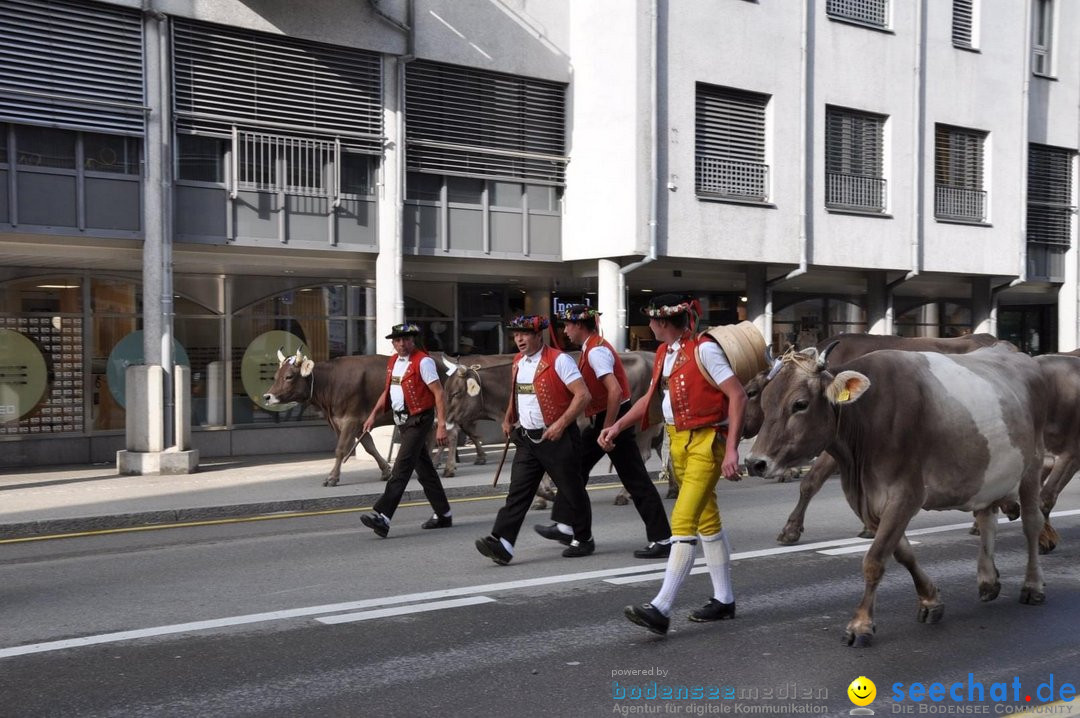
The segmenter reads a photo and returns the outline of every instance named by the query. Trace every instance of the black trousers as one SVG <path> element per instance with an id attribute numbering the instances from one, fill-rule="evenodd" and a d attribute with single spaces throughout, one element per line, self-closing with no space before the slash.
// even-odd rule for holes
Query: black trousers
<path id="1" fill-rule="evenodd" d="M 574 538 L 581 541 L 591 538 L 591 506 L 580 474 L 581 433 L 576 424 L 571 424 L 557 441 L 546 440 L 536 444 L 516 427 L 511 436 L 516 448 L 511 473 L 510 485 L 506 502 L 497 515 L 492 532 L 495 537 L 504 538 L 512 544 L 516 543 L 519 532 L 544 473 L 551 475 L 573 518 L 566 522 L 574 528 Z"/>
<path id="2" fill-rule="evenodd" d="M 450 507 L 444 490 L 427 448 L 427 438 L 433 427 L 435 415 L 434 410 L 428 410 L 410 416 L 400 428 L 401 442 L 398 455 L 393 465 L 392 472 L 382 495 L 373 506 L 374 511 L 381 513 L 388 517 L 392 518 L 401 500 L 409 480 L 415 470 L 418 479 L 427 499 L 436 513 L 441 516 L 450 512 Z"/>
<path id="3" fill-rule="evenodd" d="M 636 427 L 630 427 L 619 434 L 614 442 L 614 447 L 609 454 L 621 482 L 628 492 L 646 528 L 647 538 L 650 542 L 668 539 L 671 535 L 670 524 L 658 490 L 650 478 L 636 443 Z M 587 484 L 590 472 L 606 454 L 597 442 L 605 420 L 606 411 L 593 416 L 590 424 L 582 433 L 581 471 L 583 484 Z M 570 525 L 573 515 L 568 503 L 562 500 L 561 490 L 556 496 L 552 512 L 552 520 Z M 620 408 L 619 417 L 629 410 L 630 402 L 625 402 Z"/>

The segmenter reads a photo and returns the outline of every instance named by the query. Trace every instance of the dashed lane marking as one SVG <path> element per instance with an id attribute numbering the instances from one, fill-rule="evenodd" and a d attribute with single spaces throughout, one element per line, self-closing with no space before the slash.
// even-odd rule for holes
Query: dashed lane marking
<path id="1" fill-rule="evenodd" d="M 387 617 L 404 615 L 493 602 L 495 599 L 485 596 L 470 597 L 388 608 L 343 614 L 316 618 L 317 621 L 326 624 L 337 624 L 361 621 Z"/>

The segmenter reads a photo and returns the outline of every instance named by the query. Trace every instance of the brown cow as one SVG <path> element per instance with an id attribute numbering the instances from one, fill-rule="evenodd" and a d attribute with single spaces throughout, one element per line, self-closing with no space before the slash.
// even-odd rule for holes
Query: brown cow
<path id="1" fill-rule="evenodd" d="M 337 438 L 334 465 L 324 482 L 323 486 L 335 486 L 339 483 L 341 466 L 355 447 L 359 435 L 361 447 L 376 460 L 384 480 L 389 478 L 391 468 L 378 451 L 370 434 L 360 435 L 368 413 L 385 387 L 388 356 L 382 355 L 349 356 L 316 362 L 304 356 L 298 348 L 296 355 L 288 357 L 278 351 L 279 365 L 272 385 L 262 397 L 268 405 L 296 402 L 308 402 L 322 412 Z M 375 426 L 384 426 L 392 423 L 392 414 L 388 411 L 376 419 Z M 456 433 L 450 438 L 456 445 Z"/>
<path id="2" fill-rule="evenodd" d="M 1049 401 L 1047 411 L 1047 422 L 1044 439 L 1048 453 L 1055 456 L 1041 491 L 1040 504 L 1046 523 L 1040 539 L 1040 551 L 1047 554 L 1056 547 L 1059 537 L 1055 529 L 1050 525 L 1049 516 L 1061 491 L 1080 468 L 1080 350 L 1058 355 L 1044 355 L 1036 358 L 1045 376 L 1049 390 Z"/>
<path id="3" fill-rule="evenodd" d="M 963 355 L 885 350 L 872 352 L 829 370 L 814 347 L 789 357 L 762 393 L 763 424 L 746 462 L 751 475 L 768 476 L 826 450 L 836 459 L 847 503 L 876 535 L 863 561 L 864 593 L 844 634 L 848 645 L 869 646 L 874 633 L 874 600 L 889 554 L 910 571 L 919 599 L 918 621 L 932 623 L 941 619 L 945 608 L 937 588 L 919 566 L 904 532 L 918 509 L 975 511 L 981 540 L 977 574 L 980 600 L 991 601 L 1001 592 L 993 557 L 995 525 L 991 506 L 1000 499 L 1019 497 L 1028 554 L 1027 570 L 1020 596 L 1021 603 L 1038 604 L 1044 601 L 1042 574 L 1039 565 L 1038 538 L 1043 522 L 1038 500 L 1048 388 L 1038 362 L 1023 354 L 998 345 Z"/>
<path id="4" fill-rule="evenodd" d="M 844 363 L 878 349 L 891 349 L 909 351 L 929 351 L 947 354 L 964 354 L 1000 342 L 994 335 L 980 333 L 953 338 L 903 337 L 892 335 L 841 334 L 819 343 L 816 349 L 821 352 L 826 346 L 833 345 L 827 357 L 832 364 Z M 837 471 L 836 463 L 827 452 L 817 457 L 800 482 L 800 493 L 798 501 L 777 538 L 778 543 L 789 545 L 797 543 L 803 533 L 805 516 L 810 501 L 820 490 L 825 481 Z M 746 385 L 748 400 L 744 417 L 744 438 L 751 438 L 757 434 L 762 423 L 761 392 L 768 383 L 768 371 L 759 374 Z M 872 534 L 865 528 L 859 537 L 872 538 Z"/>

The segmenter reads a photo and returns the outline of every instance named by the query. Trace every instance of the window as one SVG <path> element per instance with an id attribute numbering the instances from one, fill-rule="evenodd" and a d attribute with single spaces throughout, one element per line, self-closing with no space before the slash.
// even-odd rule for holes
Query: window
<path id="1" fill-rule="evenodd" d="M 831 17 L 848 20 L 875 27 L 884 28 L 888 26 L 888 0 L 827 0 L 826 13 Z"/>
<path id="2" fill-rule="evenodd" d="M 133 175 L 139 174 L 140 160 L 139 154 L 140 142 L 137 138 L 86 132 L 83 136 L 83 164 L 85 171 Z"/>
<path id="3" fill-rule="evenodd" d="M 974 40 L 974 6 L 975 0 L 953 0 L 952 31 L 952 42 L 955 47 L 971 49 L 975 47 Z"/>
<path id="4" fill-rule="evenodd" d="M 706 85 L 698 83 L 696 92 L 695 145 L 695 169 L 696 191 L 699 196 L 707 196 L 764 201 L 768 198 L 768 166 L 765 162 L 765 111 L 770 96 L 755 93 Z"/>
<path id="5" fill-rule="evenodd" d="M 0 123 L 0 164 L 6 164 L 8 161 L 8 125 L 5 123 Z"/>
<path id="6" fill-rule="evenodd" d="M 1029 148 L 1028 166 L 1027 213 L 1027 241 L 1060 246 L 1066 249 L 1070 246 L 1072 218 L 1077 208 L 1072 204 L 1073 192 L 1072 168 L 1075 154 L 1072 150 L 1032 144 Z"/>
<path id="7" fill-rule="evenodd" d="M 346 194 L 361 195 L 369 195 L 373 193 L 371 180 L 373 167 L 373 158 L 367 155 L 352 153 L 341 153 L 341 191 Z"/>
<path id="8" fill-rule="evenodd" d="M 178 157 L 177 178 L 183 180 L 216 183 L 225 183 L 224 166 L 225 140 L 219 138 L 185 134 L 177 134 Z"/>
<path id="9" fill-rule="evenodd" d="M 1035 0 L 1033 9 L 1034 13 L 1032 33 L 1032 73 L 1040 75 L 1051 76 L 1052 68 L 1051 60 L 1053 25 L 1053 7 L 1052 0 Z"/>
<path id="10" fill-rule="evenodd" d="M 885 116 L 832 107 L 826 107 L 826 207 L 871 212 L 885 212 L 887 182 L 883 175 L 883 141 Z"/>
<path id="11" fill-rule="evenodd" d="M 938 124 L 935 131 L 935 216 L 940 219 L 981 222 L 986 219 L 986 193 L 983 187 L 983 148 L 987 133 Z"/>
<path id="12" fill-rule="evenodd" d="M 76 133 L 50 128 L 27 126 L 16 126 L 17 163 L 22 166 L 67 169 L 75 169 Z"/>

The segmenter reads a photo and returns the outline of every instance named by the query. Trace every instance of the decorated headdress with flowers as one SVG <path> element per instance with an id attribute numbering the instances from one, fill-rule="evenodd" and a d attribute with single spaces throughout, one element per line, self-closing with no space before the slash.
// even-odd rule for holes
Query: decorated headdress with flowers
<path id="1" fill-rule="evenodd" d="M 510 332 L 527 332 L 540 333 L 549 327 L 549 322 L 547 318 L 537 315 L 520 315 L 510 320 L 506 327 Z"/>

